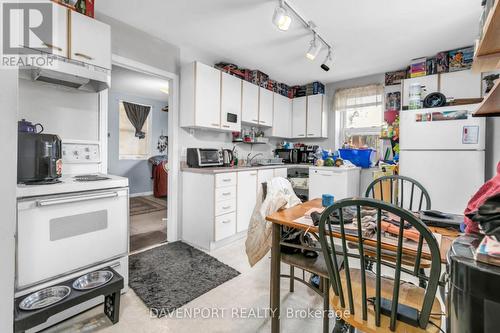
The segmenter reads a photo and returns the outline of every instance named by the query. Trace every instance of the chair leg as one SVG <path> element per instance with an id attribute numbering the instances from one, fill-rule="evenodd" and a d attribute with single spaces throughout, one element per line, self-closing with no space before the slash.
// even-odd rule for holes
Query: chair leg
<path id="1" fill-rule="evenodd" d="M 289 280 L 290 285 L 289 288 L 290 292 L 294 292 L 294 272 L 295 274 L 294 270 L 294 266 L 292 265 L 290 265 L 290 282 Z"/>
<path id="2" fill-rule="evenodd" d="M 325 278 L 321 278 L 322 282 L 323 292 L 323 303 L 324 308 L 323 321 L 323 333 L 329 333 L 329 308 L 330 310 L 329 303 L 329 280 Z"/>
<path id="3" fill-rule="evenodd" d="M 419 278 L 419 286 L 422 288 L 426 289 L 427 287 L 427 281 L 425 279 L 421 278 Z M 426 272 L 425 274 L 425 270 L 424 268 L 420 268 L 419 271 L 419 275 L 425 276 Z"/>

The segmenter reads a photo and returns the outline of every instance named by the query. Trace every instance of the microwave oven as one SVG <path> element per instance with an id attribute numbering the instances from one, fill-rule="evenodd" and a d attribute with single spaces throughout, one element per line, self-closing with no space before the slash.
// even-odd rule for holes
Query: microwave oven
<path id="1" fill-rule="evenodd" d="M 297 164 L 301 162 L 299 156 L 299 149 L 276 149 L 275 151 L 275 155 L 283 159 L 283 162 L 289 164 Z"/>
<path id="2" fill-rule="evenodd" d="M 187 165 L 192 168 L 213 167 L 219 166 L 223 166 L 223 156 L 222 151 L 218 149 L 196 148 L 187 148 Z"/>

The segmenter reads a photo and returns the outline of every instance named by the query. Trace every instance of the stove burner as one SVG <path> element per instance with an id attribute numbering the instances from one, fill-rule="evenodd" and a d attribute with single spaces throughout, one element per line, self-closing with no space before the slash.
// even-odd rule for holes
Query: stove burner
<path id="1" fill-rule="evenodd" d="M 80 182 L 87 182 L 96 181 L 107 180 L 111 178 L 103 176 L 88 174 L 90 175 L 79 175 L 74 177 L 75 181 Z"/>
<path id="2" fill-rule="evenodd" d="M 46 185 L 57 184 L 62 183 L 62 181 L 58 179 L 54 179 L 52 180 L 43 180 L 39 181 L 25 182 L 22 184 L 27 185 Z"/>

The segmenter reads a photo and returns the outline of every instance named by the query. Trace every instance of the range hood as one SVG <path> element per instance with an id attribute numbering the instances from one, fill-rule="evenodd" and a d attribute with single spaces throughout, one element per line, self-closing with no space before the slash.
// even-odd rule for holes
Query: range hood
<path id="1" fill-rule="evenodd" d="M 24 74 L 23 76 L 34 81 L 38 81 L 88 91 L 98 92 L 109 88 L 111 79 L 110 71 L 106 69 L 82 63 L 75 63 L 67 61 L 54 59 L 54 62 L 49 66 L 38 67 L 34 66 L 30 66 L 20 70 Z"/>

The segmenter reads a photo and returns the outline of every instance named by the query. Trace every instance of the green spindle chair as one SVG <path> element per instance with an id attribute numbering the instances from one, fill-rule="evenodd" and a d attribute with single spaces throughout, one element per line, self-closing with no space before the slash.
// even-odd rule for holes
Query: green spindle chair
<path id="1" fill-rule="evenodd" d="M 332 292 L 330 299 L 331 308 L 342 313 L 341 318 L 351 326 L 363 332 L 405 332 L 409 333 L 424 332 L 439 332 L 441 308 L 436 296 L 441 268 L 440 251 L 436 240 L 426 225 L 410 212 L 392 204 L 369 198 L 361 199 L 342 199 L 326 209 L 321 217 L 319 225 L 319 237 L 328 270 Z M 383 211 L 392 213 L 400 219 L 399 233 L 392 246 L 397 260 L 385 260 L 382 253 L 383 249 L 381 224 Z M 414 285 L 401 280 L 402 273 L 417 277 L 419 273 L 421 253 L 425 241 L 430 257 L 430 272 L 426 289 Z M 361 213 L 363 208 L 377 209 L 376 223 L 377 227 L 376 234 L 369 240 L 362 238 Z M 421 234 L 415 253 L 408 252 L 408 248 L 403 249 L 403 227 L 405 220 Z M 418 328 L 400 321 L 397 316 L 399 303 L 409 306 L 418 311 Z M 357 212 L 357 226 L 354 230 L 355 236 L 346 234 L 343 210 L 347 207 L 353 207 Z M 366 270 L 365 244 L 375 249 L 375 272 Z M 381 310 L 382 298 L 391 300 L 390 316 L 382 315 Z M 381 276 L 382 265 L 395 271 L 393 279 Z M 333 226 L 328 217 L 333 211 L 338 211 L 339 219 L 338 227 Z M 356 251 L 348 251 L 347 242 L 356 236 L 358 240 Z M 415 258 L 412 269 L 403 266 L 403 256 Z M 334 231 L 340 238 L 342 253 L 334 246 Z M 343 256 L 343 268 L 337 266 L 336 255 Z M 359 262 L 359 269 L 352 268 Z"/>
<path id="2" fill-rule="evenodd" d="M 369 184 L 366 190 L 365 197 L 370 197 L 383 201 L 389 202 L 409 211 L 421 211 L 422 209 L 429 210 L 431 209 L 431 200 L 428 192 L 423 185 L 413 178 L 398 175 L 382 176 Z M 373 258 L 373 253 L 367 248 L 367 268 L 372 269 L 374 261 L 368 259 Z M 425 269 L 429 267 L 428 262 L 422 262 L 420 269 L 420 274 L 425 276 Z M 426 287 L 426 282 L 424 279 L 420 279 L 420 286 L 424 288 Z M 384 183 L 390 186 L 389 193 L 385 193 L 384 188 Z"/>

